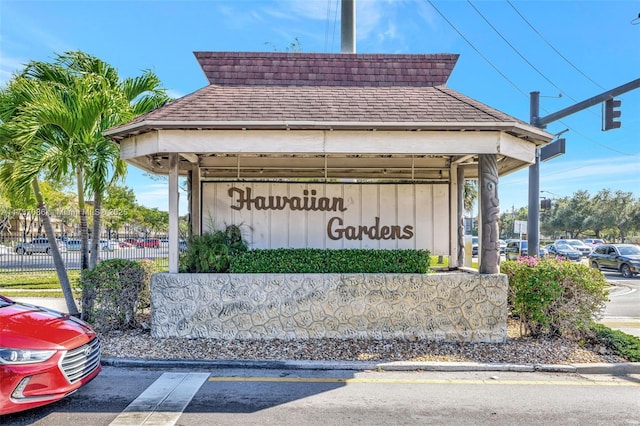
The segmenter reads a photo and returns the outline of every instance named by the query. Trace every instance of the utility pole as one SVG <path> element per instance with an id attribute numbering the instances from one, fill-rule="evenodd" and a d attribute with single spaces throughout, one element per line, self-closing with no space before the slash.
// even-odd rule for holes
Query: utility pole
<path id="1" fill-rule="evenodd" d="M 356 28 L 355 7 L 356 0 L 342 0 L 341 5 L 341 53 L 356 53 L 356 45 L 355 41 L 356 35 Z"/>
<path id="2" fill-rule="evenodd" d="M 619 112 L 613 109 L 620 107 L 620 102 L 611 101 L 614 97 L 630 91 L 640 87 L 640 78 L 639 78 L 561 110 L 543 117 L 539 117 L 539 100 L 540 92 L 530 92 L 530 123 L 536 127 L 543 129 L 550 123 L 600 103 L 610 101 L 606 106 L 606 119 L 602 130 L 607 130 L 620 127 L 620 123 L 612 119 L 620 116 Z M 528 244 L 528 256 L 535 256 L 539 255 L 539 215 L 540 211 L 539 196 L 539 170 L 541 158 L 540 149 L 536 149 L 535 162 L 529 168 L 529 184 L 527 236 Z"/>

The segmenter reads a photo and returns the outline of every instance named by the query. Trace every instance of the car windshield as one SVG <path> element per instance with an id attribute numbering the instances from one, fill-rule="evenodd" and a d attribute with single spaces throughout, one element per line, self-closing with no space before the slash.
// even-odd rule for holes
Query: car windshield
<path id="1" fill-rule="evenodd" d="M 570 245 L 563 243 L 558 243 L 560 244 L 556 244 L 556 246 L 555 246 L 557 250 L 565 250 L 570 251 L 574 250 Z"/>
<path id="2" fill-rule="evenodd" d="M 3 307 L 9 306 L 16 302 L 14 302 L 4 298 L 0 296 L 0 308 Z"/>
<path id="3" fill-rule="evenodd" d="M 583 243 L 581 241 L 577 240 L 571 240 L 567 241 L 568 244 L 574 246 L 583 246 Z"/>
<path id="4" fill-rule="evenodd" d="M 618 249 L 621 255 L 640 255 L 640 247 L 631 245 L 627 246 L 624 246 L 618 247 Z"/>

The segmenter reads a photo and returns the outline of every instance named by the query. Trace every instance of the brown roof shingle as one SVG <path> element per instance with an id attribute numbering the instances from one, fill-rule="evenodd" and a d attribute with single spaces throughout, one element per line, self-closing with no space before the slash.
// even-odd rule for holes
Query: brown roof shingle
<path id="1" fill-rule="evenodd" d="M 152 129 L 171 128 L 189 129 L 296 128 L 352 129 L 365 127 L 407 129 L 487 129 L 491 127 L 502 128 L 515 124 L 519 127 L 533 128 L 526 123 L 444 86 L 459 56 L 451 54 L 416 55 L 263 53 L 229 52 L 194 52 L 210 82 L 208 86 L 165 105 L 124 125 L 109 129 L 105 134 L 118 138 Z"/>
<path id="2" fill-rule="evenodd" d="M 412 86 L 417 87 L 445 85 L 460 55 L 454 54 L 389 55 L 385 54 L 338 54 L 258 52 L 194 52 L 210 84 L 241 86 L 253 85 L 300 86 L 348 86 L 371 87 Z"/>
<path id="3" fill-rule="evenodd" d="M 195 123 L 247 122 L 301 123 L 305 122 L 398 123 L 418 122 L 425 123 L 485 122 L 516 121 L 513 117 L 471 99 L 453 90 L 443 87 L 395 87 L 391 88 L 310 86 L 224 86 L 210 85 L 136 119 L 132 123 L 145 121 Z"/>

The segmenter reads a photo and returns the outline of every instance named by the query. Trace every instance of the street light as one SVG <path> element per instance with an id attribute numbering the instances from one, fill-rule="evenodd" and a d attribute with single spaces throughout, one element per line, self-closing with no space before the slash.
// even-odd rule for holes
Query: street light
<path id="1" fill-rule="evenodd" d="M 549 191 L 543 190 L 539 191 L 542 193 L 547 193 L 557 197 L 561 198 L 563 197 L 555 193 Z"/>

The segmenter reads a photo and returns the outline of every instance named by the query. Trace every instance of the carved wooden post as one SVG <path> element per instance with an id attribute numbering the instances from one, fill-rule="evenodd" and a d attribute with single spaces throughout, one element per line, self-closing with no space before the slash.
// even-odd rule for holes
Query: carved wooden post
<path id="1" fill-rule="evenodd" d="M 479 157 L 479 182 L 481 222 L 482 229 L 479 249 L 481 254 L 480 259 L 479 272 L 482 274 L 495 274 L 499 273 L 500 252 L 499 251 L 499 229 L 498 225 L 499 215 L 498 180 L 498 175 L 497 158 L 495 154 L 481 154 Z"/>

